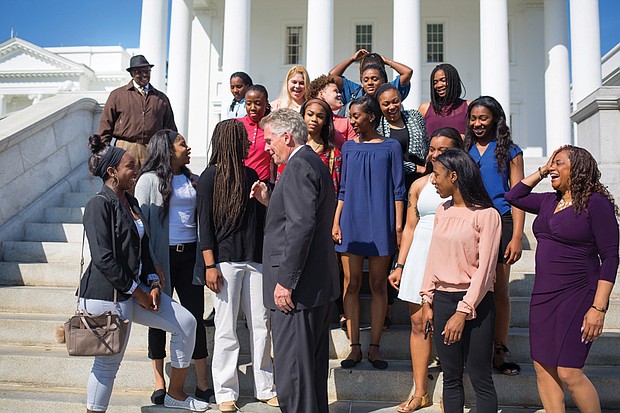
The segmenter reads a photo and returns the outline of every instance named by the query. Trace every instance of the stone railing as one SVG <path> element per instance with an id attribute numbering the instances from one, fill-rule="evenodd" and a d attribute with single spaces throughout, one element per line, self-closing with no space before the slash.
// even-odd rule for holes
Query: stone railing
<path id="1" fill-rule="evenodd" d="M 577 104 L 577 109 L 571 114 L 571 118 L 577 125 L 577 144 L 590 152 L 598 162 L 602 175 L 601 180 L 610 190 L 617 202 L 620 202 L 620 105 L 620 86 L 604 86 L 601 87 Z"/>
<path id="2" fill-rule="evenodd" d="M 80 168 L 84 170 L 84 165 L 89 153 L 87 145 L 89 135 L 96 131 L 101 111 L 101 107 L 97 100 L 85 95 L 65 94 L 46 99 L 37 104 L 14 113 L 0 120 L 0 241 L 22 239 L 25 222 L 43 218 L 44 207 L 60 202 L 61 192 L 70 192 L 71 186 L 66 179 Z"/>

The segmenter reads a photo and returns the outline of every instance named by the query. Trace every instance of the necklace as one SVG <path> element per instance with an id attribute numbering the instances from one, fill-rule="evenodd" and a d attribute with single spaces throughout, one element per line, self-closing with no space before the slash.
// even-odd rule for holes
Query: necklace
<path id="1" fill-rule="evenodd" d="M 322 149 L 323 145 L 315 142 L 311 139 L 308 140 L 308 144 L 313 150 L 313 151 L 317 152 L 317 153 Z"/>
<path id="2" fill-rule="evenodd" d="M 563 199 L 561 199 L 558 203 L 556 209 L 558 211 L 562 210 L 569 207 L 573 204 L 572 200 L 568 201 L 566 201 Z"/>

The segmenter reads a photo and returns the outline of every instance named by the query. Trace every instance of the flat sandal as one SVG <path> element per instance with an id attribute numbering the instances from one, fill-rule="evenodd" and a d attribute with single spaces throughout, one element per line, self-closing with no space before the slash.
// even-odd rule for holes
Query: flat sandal
<path id="1" fill-rule="evenodd" d="M 408 400 L 402 404 L 397 407 L 397 411 L 403 413 L 409 413 L 431 405 L 432 404 L 429 399 L 428 392 L 422 396 L 413 396 L 415 395 L 410 396 Z M 421 401 L 415 407 L 411 408 L 412 403 L 417 400 Z"/>

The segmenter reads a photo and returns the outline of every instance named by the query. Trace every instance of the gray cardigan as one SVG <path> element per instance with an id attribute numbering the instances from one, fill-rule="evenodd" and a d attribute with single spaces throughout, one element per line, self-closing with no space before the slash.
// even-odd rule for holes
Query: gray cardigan
<path id="1" fill-rule="evenodd" d="M 164 288 L 164 292 L 171 296 L 170 283 L 169 250 L 169 220 L 165 219 L 162 223 L 160 212 L 163 208 L 163 198 L 159 190 L 159 179 L 154 172 L 148 172 L 140 176 L 135 188 L 135 196 L 146 219 L 150 230 L 150 246 L 154 263 L 161 265 L 166 276 L 166 282 Z M 193 285 L 205 285 L 205 280 L 204 261 L 200 250 L 197 247 L 196 263 L 194 267 L 193 280 Z M 194 180 L 199 178 L 194 174 Z"/>

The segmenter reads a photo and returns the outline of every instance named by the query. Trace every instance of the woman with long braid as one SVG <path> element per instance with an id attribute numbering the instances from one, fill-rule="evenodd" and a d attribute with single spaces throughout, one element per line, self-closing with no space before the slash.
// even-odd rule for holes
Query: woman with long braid
<path id="1" fill-rule="evenodd" d="M 241 305 L 245 314 L 251 342 L 251 352 L 254 381 L 254 396 L 272 406 L 279 406 L 274 388 L 273 369 L 270 353 L 271 345 L 268 311 L 263 305 L 262 294 L 262 248 L 264 219 L 266 210 L 256 199 L 250 199 L 250 190 L 253 183 L 259 179 L 257 172 L 244 164 L 250 149 L 250 143 L 245 127 L 240 121 L 230 119 L 216 124 L 212 139 L 212 154 L 208 166 L 200 177 L 197 188 L 197 201 L 199 220 L 199 246 L 205 262 L 205 277 L 207 287 L 215 293 L 215 329 L 212 373 L 216 400 L 222 413 L 237 411 L 236 401 L 239 396 L 239 383 L 237 375 L 237 364 L 240 346 L 236 331 L 238 312 Z"/>

